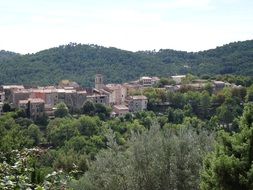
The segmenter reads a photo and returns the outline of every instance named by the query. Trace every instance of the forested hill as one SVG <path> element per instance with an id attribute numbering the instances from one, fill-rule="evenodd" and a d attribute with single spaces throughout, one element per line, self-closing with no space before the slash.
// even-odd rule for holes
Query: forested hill
<path id="1" fill-rule="evenodd" d="M 12 58 L 18 55 L 18 54 L 13 52 L 1 50 L 0 53 L 0 60 Z"/>
<path id="2" fill-rule="evenodd" d="M 38 85 L 54 84 L 63 79 L 68 79 L 76 81 L 82 85 L 89 86 L 93 85 L 94 77 L 95 73 L 100 73 L 104 74 L 107 82 L 122 82 L 136 79 L 143 75 L 158 76 L 167 76 L 177 74 L 184 74 L 189 73 L 200 75 L 232 74 L 241 75 L 253 76 L 253 40 L 248 41 L 232 43 L 215 49 L 194 53 L 181 51 L 167 50 L 159 50 L 158 52 L 150 51 L 131 52 L 113 48 L 107 48 L 95 45 L 70 44 L 46 50 L 33 54 L 22 55 L 4 51 L 0 51 L 0 84 L 7 83 L 40 84 Z"/>

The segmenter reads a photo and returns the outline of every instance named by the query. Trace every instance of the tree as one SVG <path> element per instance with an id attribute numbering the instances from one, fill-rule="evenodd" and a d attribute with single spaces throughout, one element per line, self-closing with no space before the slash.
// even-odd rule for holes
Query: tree
<path id="1" fill-rule="evenodd" d="M 42 136 L 42 134 L 38 126 L 36 125 L 32 124 L 28 127 L 27 132 L 27 134 L 29 138 L 33 141 L 33 145 L 37 146 L 41 142 Z"/>
<path id="2" fill-rule="evenodd" d="M 50 121 L 50 122 L 47 127 L 47 138 L 48 142 L 51 142 L 55 147 L 59 147 L 64 145 L 65 141 L 67 141 L 73 137 L 78 135 L 79 133 L 78 129 L 77 129 L 79 124 L 80 123 L 75 120 L 72 120 L 68 118 L 64 118 L 60 119 L 61 118 L 57 118 L 54 120 Z"/>
<path id="3" fill-rule="evenodd" d="M 8 103 L 4 103 L 3 106 L 2 110 L 3 108 L 3 112 L 10 112 L 11 110 L 11 108 L 9 104 Z"/>
<path id="4" fill-rule="evenodd" d="M 200 118 L 207 119 L 208 119 L 210 115 L 211 102 L 209 93 L 206 91 L 205 91 L 201 94 L 200 99 L 199 109 L 199 113 L 198 115 L 202 117 Z"/>
<path id="5" fill-rule="evenodd" d="M 60 103 L 56 106 L 56 109 L 54 115 L 55 113 L 55 117 L 60 117 L 60 118 L 68 116 L 69 112 L 69 111 L 65 103 L 62 102 Z"/>
<path id="6" fill-rule="evenodd" d="M 100 122 L 101 122 L 99 118 L 97 117 L 84 116 L 80 117 L 78 121 L 79 121 L 80 124 L 78 125 L 78 129 L 81 134 L 87 136 L 91 136 L 97 134 L 98 134 Z"/>
<path id="7" fill-rule="evenodd" d="M 83 114 L 86 114 L 91 116 L 95 114 L 95 108 L 96 110 L 94 103 L 90 101 L 86 101 L 84 105 L 83 106 Z"/>
<path id="8" fill-rule="evenodd" d="M 251 85 L 247 90 L 246 101 L 249 102 L 253 102 L 253 85 Z"/>
<path id="9" fill-rule="evenodd" d="M 104 105 L 99 103 L 96 103 L 95 106 L 95 111 L 96 115 L 98 115 L 101 120 L 105 120 L 109 118 L 110 117 L 111 109 L 110 109 Z"/>
<path id="10" fill-rule="evenodd" d="M 123 190 L 127 189 L 132 190 L 176 190 L 194 190 L 198 189 L 200 176 L 199 175 L 199 171 L 201 167 L 202 157 L 210 147 L 212 140 L 212 136 L 202 131 L 200 135 L 189 129 L 179 129 L 174 132 L 171 130 L 160 130 L 160 126 L 152 126 L 150 130 L 144 131 L 140 134 L 133 133 L 129 140 L 126 144 L 127 150 L 125 150 L 115 142 L 115 135 L 111 131 L 107 137 L 108 141 L 107 145 L 108 149 L 101 150 L 96 157 L 96 160 L 91 165 L 88 171 L 77 181 L 72 181 L 71 187 L 78 190 L 85 189 L 96 190 L 100 189 L 107 190 Z"/>
<path id="11" fill-rule="evenodd" d="M 214 151 L 206 156 L 204 163 L 204 168 L 201 175 L 201 189 L 204 190 L 214 189 L 218 189 L 239 190 L 237 189 L 248 190 L 253 189 L 253 124 L 253 104 L 247 104 L 244 109 L 244 113 L 240 120 L 240 131 L 237 133 L 230 133 L 222 131 L 218 134 L 217 145 Z"/>

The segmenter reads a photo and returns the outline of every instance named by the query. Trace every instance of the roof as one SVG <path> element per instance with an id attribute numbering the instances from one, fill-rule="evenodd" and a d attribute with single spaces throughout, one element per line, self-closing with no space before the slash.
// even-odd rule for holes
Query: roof
<path id="1" fill-rule="evenodd" d="M 31 92 L 27 89 L 20 89 L 18 90 L 14 90 L 13 94 L 14 92 L 14 94 L 19 93 L 27 93 Z"/>
<path id="2" fill-rule="evenodd" d="M 33 93 L 51 93 L 56 92 L 56 89 L 44 89 L 38 88 L 40 89 L 31 89 L 29 90 Z"/>
<path id="3" fill-rule="evenodd" d="M 92 95 L 88 95 L 87 98 L 100 97 L 107 97 L 107 95 L 103 94 L 94 94 Z"/>
<path id="4" fill-rule="evenodd" d="M 72 93 L 76 93 L 76 90 L 65 90 L 65 93 L 72 94 Z"/>
<path id="5" fill-rule="evenodd" d="M 77 94 L 87 94 L 87 91 L 85 90 L 81 90 L 83 91 L 77 91 Z"/>
<path id="6" fill-rule="evenodd" d="M 127 106 L 123 105 L 114 105 L 113 108 L 115 108 L 119 110 L 129 110 L 129 108 Z"/>
<path id="7" fill-rule="evenodd" d="M 170 77 L 174 78 L 183 78 L 187 76 L 185 75 L 177 75 L 173 76 Z"/>
<path id="8" fill-rule="evenodd" d="M 15 88 L 24 89 L 24 86 L 22 85 L 2 85 L 3 89 L 11 89 Z"/>
<path id="9" fill-rule="evenodd" d="M 152 77 L 152 80 L 155 81 L 159 81 L 161 79 L 158 77 Z"/>
<path id="10" fill-rule="evenodd" d="M 141 80 L 151 80 L 153 78 L 150 77 L 144 76 L 139 79 Z"/>
<path id="11" fill-rule="evenodd" d="M 147 100 L 147 97 L 143 95 L 139 95 L 137 96 L 131 96 L 128 98 L 135 100 Z"/>
<path id="12" fill-rule="evenodd" d="M 104 87 L 108 88 L 105 90 L 109 89 L 107 90 L 114 90 L 119 89 L 123 86 L 120 84 L 108 84 Z"/>
<path id="13" fill-rule="evenodd" d="M 19 100 L 19 104 L 27 104 L 30 100 L 30 103 L 45 103 L 45 101 L 39 98 L 30 98 L 26 100 Z"/>
<path id="14" fill-rule="evenodd" d="M 214 84 L 225 84 L 225 82 L 221 81 L 213 81 Z"/>

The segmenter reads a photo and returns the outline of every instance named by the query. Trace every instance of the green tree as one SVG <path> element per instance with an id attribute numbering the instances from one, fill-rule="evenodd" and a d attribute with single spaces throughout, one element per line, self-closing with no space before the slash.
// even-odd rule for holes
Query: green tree
<path id="1" fill-rule="evenodd" d="M 249 102 L 253 102 L 253 85 L 251 85 L 247 90 L 246 101 Z"/>
<path id="2" fill-rule="evenodd" d="M 27 137 L 28 135 L 29 139 L 33 141 L 33 145 L 36 146 L 40 144 L 38 143 L 40 143 L 42 139 L 42 135 L 43 135 L 38 126 L 33 124 L 31 124 L 28 128 L 26 134 L 27 132 Z"/>
<path id="3" fill-rule="evenodd" d="M 178 129 L 175 133 L 170 130 L 165 130 L 161 131 L 159 126 L 152 126 L 150 130 L 144 131 L 140 134 L 133 133 L 126 144 L 127 150 L 125 150 L 115 142 L 115 135 L 111 131 L 107 137 L 108 141 L 107 145 L 108 149 L 101 150 L 96 157 L 96 159 L 91 165 L 89 169 L 80 180 L 71 182 L 71 187 L 79 190 L 83 189 L 96 190 L 100 189 L 107 190 L 123 190 L 127 189 L 132 190 L 175 190 L 173 189 L 183 190 L 187 189 L 192 190 L 198 189 L 200 176 L 199 175 L 199 171 L 201 167 L 202 157 L 210 147 L 212 140 L 212 135 L 203 132 L 199 135 L 189 129 Z"/>
<path id="4" fill-rule="evenodd" d="M 201 189 L 204 190 L 214 189 L 243 190 L 248 190 L 253 189 L 253 124 L 253 104 L 249 104 L 245 106 L 243 115 L 240 120 L 240 131 L 237 133 L 230 133 L 222 131 L 218 134 L 217 144 L 214 151 L 207 156 L 204 163 L 204 168 L 201 176 Z"/>
<path id="5" fill-rule="evenodd" d="M 56 119 L 49 122 L 47 129 L 47 141 L 53 143 L 54 146 L 63 146 L 65 142 L 66 141 L 67 141 L 73 137 L 78 135 L 79 134 L 78 127 L 79 123 L 78 121 L 65 118 L 56 118 Z"/>
<path id="6" fill-rule="evenodd" d="M 86 101 L 83 106 L 83 114 L 86 114 L 91 116 L 95 114 L 95 108 L 96 110 L 94 103 L 90 101 Z"/>
<path id="7" fill-rule="evenodd" d="M 98 134 L 99 130 L 99 125 L 100 127 L 101 123 L 100 119 L 96 116 L 96 117 L 87 116 L 83 116 L 78 119 L 78 120 L 80 124 L 78 125 L 78 129 L 81 134 L 87 136 L 91 136 L 97 134 Z"/>
<path id="8" fill-rule="evenodd" d="M 68 116 L 69 112 L 68 108 L 65 103 L 62 102 L 60 103 L 56 106 L 56 109 L 54 113 L 55 115 L 55 117 L 60 117 L 60 118 Z"/>
<path id="9" fill-rule="evenodd" d="M 3 112 L 10 112 L 11 110 L 11 108 L 9 104 L 8 103 L 4 103 L 3 106 L 2 110 L 3 108 Z"/>

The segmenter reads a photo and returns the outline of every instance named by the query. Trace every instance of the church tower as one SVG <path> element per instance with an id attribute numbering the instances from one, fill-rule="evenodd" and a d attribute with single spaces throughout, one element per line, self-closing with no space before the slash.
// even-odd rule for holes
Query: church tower
<path id="1" fill-rule="evenodd" d="M 95 88 L 99 90 L 103 88 L 104 87 L 103 76 L 102 74 L 96 74 L 95 79 Z"/>

